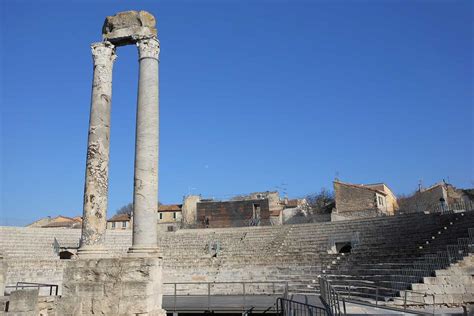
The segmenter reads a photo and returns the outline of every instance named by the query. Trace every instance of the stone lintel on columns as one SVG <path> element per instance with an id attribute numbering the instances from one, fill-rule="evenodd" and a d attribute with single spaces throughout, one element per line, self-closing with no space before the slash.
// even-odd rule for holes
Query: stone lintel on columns
<path id="1" fill-rule="evenodd" d="M 117 46 L 121 46 L 133 44 L 141 37 L 157 37 L 156 21 L 153 15 L 145 11 L 126 11 L 124 12 L 120 12 L 112 16 L 109 16 L 105 19 L 102 31 L 103 39 L 109 41 Z"/>

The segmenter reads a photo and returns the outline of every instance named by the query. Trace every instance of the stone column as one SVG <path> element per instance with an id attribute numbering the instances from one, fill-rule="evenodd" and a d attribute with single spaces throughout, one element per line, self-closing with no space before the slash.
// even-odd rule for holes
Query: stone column
<path id="1" fill-rule="evenodd" d="M 106 227 L 106 216 L 108 197 L 108 176 L 110 133 L 110 122 L 113 62 L 116 58 L 114 45 L 108 42 L 93 43 L 91 46 L 94 64 L 94 68 L 89 127 L 85 183 L 83 209 L 83 217 L 82 232 L 78 254 L 80 256 L 98 256 L 105 254 L 104 242 Z"/>
<path id="2" fill-rule="evenodd" d="M 158 193 L 159 125 L 159 61 L 160 45 L 156 37 L 139 39 L 137 43 L 139 54 L 139 78 L 136 132 L 134 188 L 133 233 L 132 247 L 128 250 L 130 254 L 144 255 L 158 252 L 157 237 L 157 215 Z"/>

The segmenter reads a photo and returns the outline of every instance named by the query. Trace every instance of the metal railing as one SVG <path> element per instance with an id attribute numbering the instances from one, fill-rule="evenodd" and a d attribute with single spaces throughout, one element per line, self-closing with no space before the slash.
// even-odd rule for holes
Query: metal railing
<path id="1" fill-rule="evenodd" d="M 49 295 L 52 296 L 54 292 L 54 296 L 57 296 L 59 287 L 57 284 L 47 284 L 28 282 L 17 282 L 16 285 L 6 286 L 6 288 L 13 288 L 16 290 L 28 288 L 36 288 L 39 290 L 46 287 L 49 288 Z"/>
<path id="2" fill-rule="evenodd" d="M 352 286 L 338 285 L 336 280 L 332 285 L 333 289 L 328 291 L 328 286 L 321 283 L 321 293 L 333 310 L 339 306 L 340 297 L 351 301 L 358 300 L 377 307 L 384 305 L 389 301 L 391 306 L 403 306 L 402 310 L 406 311 L 408 306 L 412 305 L 425 306 L 432 306 L 434 315 L 435 311 L 435 295 L 424 292 L 419 292 L 407 289 L 414 283 L 423 282 L 423 278 L 433 276 L 436 270 L 446 269 L 452 264 L 461 260 L 470 253 L 474 253 L 474 228 L 468 228 L 469 237 L 457 238 L 458 243 L 453 245 L 447 245 L 445 251 L 438 251 L 434 253 L 427 254 L 404 267 L 394 270 L 400 274 L 391 276 L 391 287 L 387 287 L 372 285 L 365 283 L 357 284 L 357 281 L 352 282 Z"/>
<path id="3" fill-rule="evenodd" d="M 346 309 L 345 302 L 343 298 L 340 299 L 340 295 L 327 279 L 320 277 L 319 279 L 320 293 L 320 297 L 323 304 L 324 304 L 329 315 L 334 316 L 346 315 Z M 342 309 L 341 307 L 342 304 Z"/>
<path id="4" fill-rule="evenodd" d="M 347 301 L 351 302 L 358 301 L 364 302 L 366 304 L 381 308 L 386 308 L 389 301 L 390 303 L 390 307 L 396 309 L 401 309 L 404 311 L 408 311 L 407 307 L 411 305 L 418 305 L 416 306 L 428 305 L 433 307 L 433 315 L 435 312 L 435 295 L 423 292 L 419 292 L 411 290 L 401 290 L 386 287 L 363 284 L 359 286 L 352 285 L 350 286 L 345 286 L 337 290 L 340 297 L 343 297 L 344 302 Z"/>
<path id="5" fill-rule="evenodd" d="M 433 213 L 448 214 L 462 212 L 470 211 L 474 211 L 474 203 L 471 201 L 457 201 L 459 202 L 445 203 L 447 202 L 425 203 L 415 203 L 415 205 L 405 207 L 401 206 L 400 212 L 405 214 L 412 213 L 420 213 L 418 212 Z"/>
<path id="6" fill-rule="evenodd" d="M 461 260 L 470 253 L 474 253 L 474 228 L 468 228 L 469 237 L 465 238 L 457 238 L 458 243 L 449 245 L 446 246 L 446 251 L 438 251 L 435 253 L 427 254 L 413 262 L 412 266 L 400 270 L 400 275 L 392 277 L 392 286 L 400 290 L 404 290 L 413 283 L 422 282 L 424 277 L 432 276 L 434 271 L 444 269 Z"/>
<path id="7" fill-rule="evenodd" d="M 442 213 L 440 214 L 448 213 L 452 213 L 469 211 L 473 211 L 474 209 L 474 204 L 470 201 L 458 201 L 460 202 L 448 203 L 450 204 L 444 203 L 440 203 L 434 206 L 433 208 L 433 212 Z"/>
<path id="8" fill-rule="evenodd" d="M 179 310 L 178 305 L 178 299 L 181 297 L 201 297 L 205 298 L 205 307 L 209 310 L 219 310 L 219 306 L 213 306 L 211 297 L 240 297 L 241 311 L 248 311 L 252 307 L 247 303 L 249 296 L 262 295 L 277 295 L 286 298 L 288 295 L 288 281 L 245 281 L 243 282 L 164 282 L 163 287 L 172 286 L 172 295 L 164 293 L 164 297 L 168 296 L 172 297 L 172 306 L 168 306 L 167 309 L 175 311 Z"/>
<path id="9" fill-rule="evenodd" d="M 283 298 L 277 298 L 277 311 L 278 315 L 285 316 L 332 316 L 325 308 L 312 305 L 296 301 Z"/>

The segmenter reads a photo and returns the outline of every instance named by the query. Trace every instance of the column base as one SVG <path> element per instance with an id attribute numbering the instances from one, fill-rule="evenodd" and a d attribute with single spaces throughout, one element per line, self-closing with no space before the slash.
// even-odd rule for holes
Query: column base
<path id="1" fill-rule="evenodd" d="M 77 256 L 80 258 L 105 258 L 112 257 L 104 247 L 88 246 L 84 246 L 79 248 L 77 252 Z"/>
<path id="2" fill-rule="evenodd" d="M 68 261 L 64 270 L 63 291 L 62 296 L 58 297 L 56 315 L 134 315 L 165 316 L 166 311 L 162 310 L 162 261 L 157 258 L 133 258 L 123 257 L 119 258 L 77 260 Z"/>
<path id="3" fill-rule="evenodd" d="M 129 257 L 156 257 L 161 258 L 158 247 L 142 246 L 132 246 L 128 251 L 127 253 Z"/>

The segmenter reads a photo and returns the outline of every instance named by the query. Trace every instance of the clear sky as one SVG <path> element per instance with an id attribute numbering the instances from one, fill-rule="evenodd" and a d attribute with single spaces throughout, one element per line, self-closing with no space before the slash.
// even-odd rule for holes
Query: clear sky
<path id="1" fill-rule="evenodd" d="M 24 224 L 46 215 L 81 215 L 92 74 L 90 42 L 99 41 L 105 16 L 127 10 L 147 10 L 157 17 L 161 46 L 160 79 L 161 133 L 160 156 L 160 202 L 180 203 L 184 194 L 191 193 L 220 198 L 235 194 L 284 188 L 290 196 L 297 197 L 332 186 L 333 178 L 356 183 L 386 182 L 397 194 L 413 192 L 420 178 L 426 186 L 445 179 L 460 187 L 474 187 L 473 140 L 473 1 L 355 1 L 61 1 L 1 1 L 1 224 Z M 132 200 L 135 116 L 138 73 L 137 47 L 119 48 L 113 78 L 109 204 L 109 215 Z"/>

